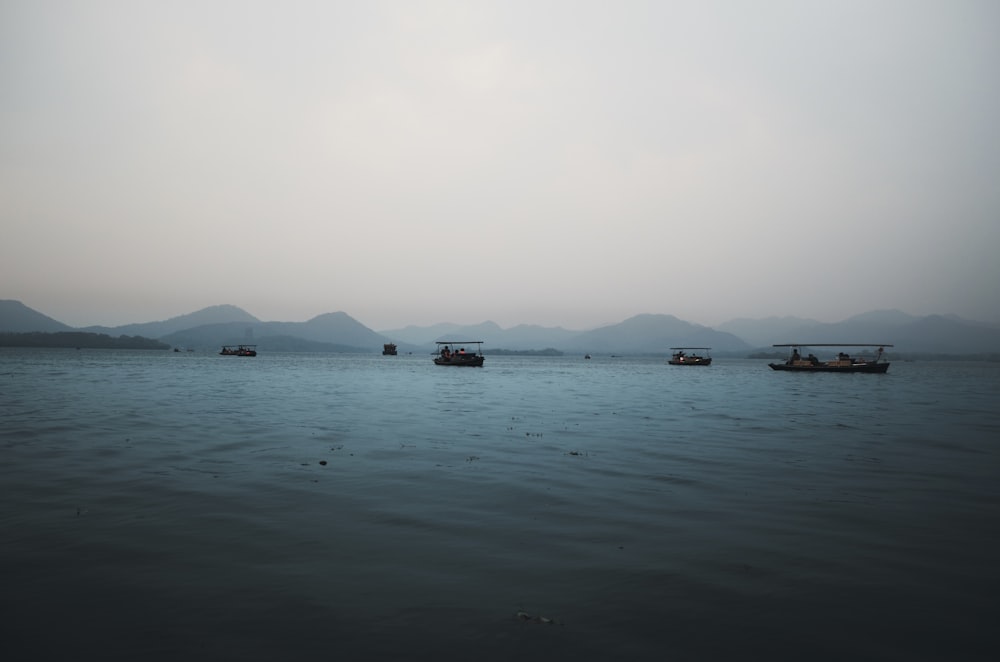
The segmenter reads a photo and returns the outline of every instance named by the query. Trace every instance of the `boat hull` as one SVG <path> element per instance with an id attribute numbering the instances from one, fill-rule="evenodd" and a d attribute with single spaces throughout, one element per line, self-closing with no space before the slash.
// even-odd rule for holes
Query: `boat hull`
<path id="1" fill-rule="evenodd" d="M 687 366 L 707 366 L 711 365 L 712 359 L 709 357 L 701 358 L 685 357 L 685 360 L 673 359 L 668 360 L 668 365 Z"/>
<path id="2" fill-rule="evenodd" d="M 470 355 L 464 356 L 453 356 L 449 359 L 445 359 L 441 357 L 434 358 L 434 364 L 444 366 L 469 367 L 482 367 L 484 363 L 484 356 Z"/>
<path id="3" fill-rule="evenodd" d="M 255 349 L 245 347 L 233 348 L 226 346 L 219 353 L 219 355 L 226 356 L 254 357 L 258 354 Z"/>
<path id="4" fill-rule="evenodd" d="M 784 363 L 768 363 L 773 370 L 795 372 L 816 372 L 839 373 L 886 373 L 889 367 L 890 363 L 886 362 L 880 363 L 864 363 L 848 365 L 827 365 L 822 363 L 813 365 L 792 365 Z"/>

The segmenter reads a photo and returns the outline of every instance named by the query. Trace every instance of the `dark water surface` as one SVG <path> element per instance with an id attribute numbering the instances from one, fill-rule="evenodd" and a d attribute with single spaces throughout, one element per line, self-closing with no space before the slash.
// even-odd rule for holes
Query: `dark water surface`
<path id="1" fill-rule="evenodd" d="M 437 368 L 427 356 L 263 355 L 250 359 L 192 353 L 0 349 L 0 658 L 139 660 L 556 660 L 834 660 L 997 659 L 1000 540 L 1000 364 L 895 362 L 887 375 L 803 375 L 772 372 L 763 361 L 718 359 L 710 368 L 668 367 L 664 359 L 487 357 L 485 369 Z"/>

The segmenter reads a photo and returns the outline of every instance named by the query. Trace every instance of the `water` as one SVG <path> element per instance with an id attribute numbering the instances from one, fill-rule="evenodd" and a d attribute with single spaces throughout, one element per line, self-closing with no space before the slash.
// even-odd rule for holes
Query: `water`
<path id="1" fill-rule="evenodd" d="M 485 369 L 437 368 L 428 356 L 268 355 L 240 358 L 191 353 L 0 349 L 0 538 L 3 567 L 0 655 L 4 659 L 204 660 L 423 659 L 453 660 L 995 659 L 1000 547 L 1000 364 L 895 362 L 887 375 L 803 375 L 772 372 L 763 361 L 718 359 L 710 368 L 666 366 L 664 359 L 487 357 Z"/>

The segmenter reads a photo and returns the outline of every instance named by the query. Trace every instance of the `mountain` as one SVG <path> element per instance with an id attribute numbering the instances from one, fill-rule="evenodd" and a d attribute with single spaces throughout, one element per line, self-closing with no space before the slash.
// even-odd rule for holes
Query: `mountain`
<path id="1" fill-rule="evenodd" d="M 267 329 L 267 323 L 249 326 L 244 323 L 229 323 L 225 324 L 206 325 L 173 333 L 158 339 L 175 347 L 182 347 L 190 349 L 217 351 L 222 345 L 255 344 L 260 352 L 362 352 L 373 351 L 373 346 L 361 347 L 334 342 L 326 342 L 306 339 L 301 337 L 279 333 Z"/>
<path id="2" fill-rule="evenodd" d="M 519 325 L 509 329 L 503 330 L 495 341 L 491 339 L 490 345 L 494 347 L 515 350 L 527 350 L 568 347 L 572 345 L 574 339 L 579 336 L 580 332 L 567 330 L 561 327 L 544 327 L 536 325 Z"/>
<path id="3" fill-rule="evenodd" d="M 487 343 L 485 349 L 532 350 L 563 347 L 570 343 L 580 332 L 567 330 L 560 327 L 545 327 L 537 325 L 519 325 L 505 330 L 494 322 L 488 321 L 477 325 L 463 325 L 444 323 L 425 327 L 409 326 L 402 329 L 382 331 L 383 335 L 397 342 L 404 342 L 424 348 L 431 347 L 436 340 L 483 340 Z"/>
<path id="4" fill-rule="evenodd" d="M 398 329 L 383 330 L 379 332 L 396 343 L 409 343 L 413 345 L 431 345 L 439 338 L 456 334 L 464 335 L 463 326 L 452 323 L 439 323 L 434 325 L 426 326 L 411 325 Z"/>
<path id="5" fill-rule="evenodd" d="M 476 325 L 462 325 L 451 323 L 441 323 L 424 327 L 411 325 L 401 329 L 381 331 L 381 334 L 395 342 L 407 343 L 417 346 L 432 346 L 437 340 L 488 340 L 489 345 L 495 347 L 504 347 L 500 339 L 504 332 L 495 322 L 487 321 Z"/>
<path id="6" fill-rule="evenodd" d="M 227 344 L 257 344 L 260 351 L 315 351 L 362 352 L 381 351 L 385 338 L 361 324 L 342 311 L 320 315 L 306 322 L 234 322 L 204 325 L 185 329 L 158 338 L 175 346 L 198 348 L 214 348 Z"/>
<path id="7" fill-rule="evenodd" d="M 717 352 L 742 352 L 752 348 L 746 342 L 732 334 L 683 321 L 671 315 L 657 314 L 642 314 L 630 318 L 618 324 L 580 333 L 566 346 L 561 348 L 590 352 L 654 353 L 668 353 L 671 346 L 710 347 Z"/>
<path id="8" fill-rule="evenodd" d="M 717 326 L 717 330 L 730 333 L 742 339 L 754 347 L 766 347 L 776 343 L 786 342 L 790 338 L 794 339 L 801 336 L 800 330 L 814 327 L 822 323 L 815 320 L 790 316 L 780 317 L 772 317 L 757 319 L 740 318 L 731 320 Z"/>
<path id="9" fill-rule="evenodd" d="M 720 355 L 745 355 L 753 349 L 786 342 L 849 343 L 886 343 L 894 345 L 892 354 L 997 355 L 1000 350 L 1000 326 L 966 320 L 953 315 L 932 315 L 917 317 L 895 310 L 870 311 L 833 324 L 795 317 L 773 317 L 759 320 L 734 319 L 715 329 L 683 321 L 670 314 L 639 314 L 620 323 L 586 331 L 573 331 L 558 327 L 520 325 L 504 330 L 491 320 L 477 325 L 440 324 L 426 327 L 409 326 L 395 331 L 375 332 L 343 312 L 324 313 L 306 322 L 263 322 L 236 306 L 216 305 L 160 322 L 75 329 L 13 300 L 0 300 L 0 333 L 85 331 L 113 336 L 141 336 L 181 347 L 216 350 L 223 344 L 257 344 L 261 351 L 380 352 L 384 342 L 396 342 L 403 353 L 433 348 L 434 340 L 485 341 L 484 350 L 501 349 L 520 351 L 553 348 L 565 352 L 666 354 L 672 346 L 709 347 Z"/>
<path id="10" fill-rule="evenodd" d="M 874 327 L 889 327 L 900 326 L 912 323 L 921 318 L 893 309 L 871 311 L 852 316 L 843 322 L 860 325 L 870 325 Z"/>
<path id="11" fill-rule="evenodd" d="M 48 333 L 74 330 L 73 328 L 26 306 L 22 302 L 14 300 L 0 300 L 0 332 L 26 333 L 31 332 L 48 332 Z"/>
<path id="12" fill-rule="evenodd" d="M 344 312 L 334 312 L 320 315 L 305 322 L 298 323 L 290 322 L 270 322 L 262 324 L 260 333 L 270 335 L 288 335 L 318 342 L 332 342 L 372 350 L 377 349 L 381 351 L 383 343 L 388 342 L 386 338 L 365 326 Z"/>
<path id="13" fill-rule="evenodd" d="M 239 323 L 248 324 L 261 323 L 258 319 L 242 309 L 232 305 L 216 305 L 201 309 L 195 312 L 175 317 L 162 321 L 132 324 L 115 327 L 88 327 L 81 330 L 114 335 L 138 335 L 150 338 L 160 338 L 181 331 L 207 325 L 229 323 Z"/>
<path id="14" fill-rule="evenodd" d="M 876 311 L 852 317 L 837 323 L 818 324 L 796 330 L 796 336 L 775 342 L 860 343 L 892 343 L 894 353 L 913 354 L 997 354 L 1000 350 L 1000 328 L 951 316 L 935 315 L 916 317 L 895 311 Z"/>
<path id="15" fill-rule="evenodd" d="M 905 351 L 953 354 L 972 353 L 995 354 L 1000 353 L 1000 329 L 948 316 L 930 315 L 898 327 L 898 334 L 894 343 L 897 350 L 906 349 Z"/>

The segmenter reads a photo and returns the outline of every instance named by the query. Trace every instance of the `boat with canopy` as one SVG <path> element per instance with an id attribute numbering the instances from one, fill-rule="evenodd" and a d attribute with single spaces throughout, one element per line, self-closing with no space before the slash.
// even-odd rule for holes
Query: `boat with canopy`
<path id="1" fill-rule="evenodd" d="M 484 357 L 481 350 L 482 341 L 435 341 L 438 346 L 434 361 L 435 365 L 469 367 L 483 367 Z M 475 351 L 468 351 L 464 348 L 468 346 L 476 345 Z"/>
<path id="2" fill-rule="evenodd" d="M 230 345 L 224 345 L 219 353 L 220 355 L 227 356 L 235 356 L 252 357 L 257 356 L 256 345 L 241 344 L 236 346 Z"/>
<path id="3" fill-rule="evenodd" d="M 703 350 L 707 352 L 711 347 L 671 347 L 670 349 L 674 352 L 668 362 L 669 365 L 710 366 L 713 359 L 709 356 L 704 356 L 697 354 L 688 354 L 687 350 Z"/>
<path id="4" fill-rule="evenodd" d="M 787 343 L 773 345 L 773 347 L 784 347 L 791 348 L 791 354 L 785 362 L 767 364 L 774 370 L 779 371 L 802 372 L 865 373 L 887 373 L 890 363 L 884 360 L 885 347 L 892 347 L 892 344 L 884 343 L 876 344 L 868 343 Z M 802 350 L 820 347 L 853 348 L 866 348 L 877 347 L 874 355 L 869 357 L 862 355 L 853 356 L 845 351 L 838 351 L 836 358 L 821 361 L 811 351 L 803 357 Z"/>

